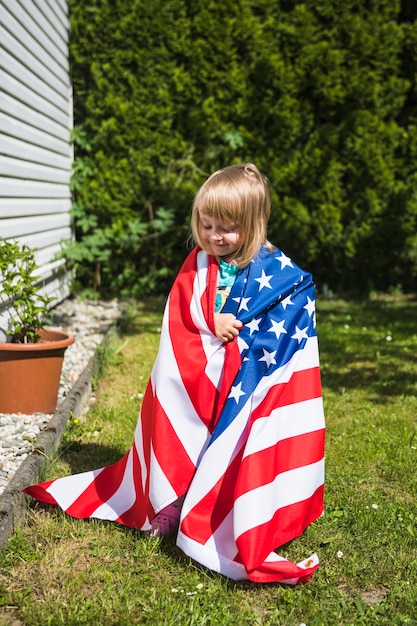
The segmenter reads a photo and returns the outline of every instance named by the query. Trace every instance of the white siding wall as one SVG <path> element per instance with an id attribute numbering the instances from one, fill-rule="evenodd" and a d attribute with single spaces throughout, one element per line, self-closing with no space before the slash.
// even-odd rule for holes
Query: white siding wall
<path id="1" fill-rule="evenodd" d="M 60 241 L 72 238 L 70 215 L 71 202 L 69 184 L 73 156 L 69 138 L 72 125 L 72 92 L 70 80 L 68 54 L 69 28 L 67 0 L 0 0 L 0 236 L 25 243 L 37 249 L 36 258 L 42 269 L 42 278 L 45 291 L 56 295 L 59 302 L 69 294 L 69 279 L 62 262 L 55 259 L 61 248 Z M 4 328 L 7 324 L 8 312 L 0 301 L 0 341 L 4 340 Z"/>

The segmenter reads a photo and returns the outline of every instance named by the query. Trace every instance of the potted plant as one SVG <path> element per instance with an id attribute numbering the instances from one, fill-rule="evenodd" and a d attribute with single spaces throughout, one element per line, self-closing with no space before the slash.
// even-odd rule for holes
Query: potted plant
<path id="1" fill-rule="evenodd" d="M 74 338 L 60 331 L 45 328 L 50 304 L 55 299 L 42 293 L 34 250 L 26 245 L 21 245 L 17 242 L 0 238 L 0 303 L 8 307 L 9 315 L 6 342 L 0 343 L 0 413 L 24 413 L 31 414 L 37 412 L 52 413 L 56 407 L 64 355 L 66 348 L 74 342 Z"/>

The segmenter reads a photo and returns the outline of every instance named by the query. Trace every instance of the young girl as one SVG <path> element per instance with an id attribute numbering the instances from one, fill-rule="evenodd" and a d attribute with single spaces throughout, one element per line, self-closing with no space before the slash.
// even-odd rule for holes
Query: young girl
<path id="1" fill-rule="evenodd" d="M 25 492 L 38 499 L 61 506 L 70 516 L 111 520 L 157 535 L 177 532 L 177 545 L 194 560 L 233 579 L 294 584 L 307 581 L 318 566 L 316 554 L 296 565 L 275 553 L 276 548 L 300 535 L 323 511 L 324 455 L 324 425 L 315 320 L 315 303 L 313 279 L 267 240 L 266 230 L 270 212 L 270 198 L 266 182 L 256 166 L 251 163 L 227 167 L 212 174 L 197 193 L 192 210 L 192 230 L 197 246 L 188 256 L 173 285 L 166 304 L 159 350 L 147 387 L 131 450 L 117 463 L 104 468 L 25 488 Z"/>

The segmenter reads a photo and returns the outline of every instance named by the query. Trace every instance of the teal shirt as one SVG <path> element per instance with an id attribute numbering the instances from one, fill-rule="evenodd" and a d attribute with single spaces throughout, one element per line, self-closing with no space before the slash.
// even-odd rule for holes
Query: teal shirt
<path id="1" fill-rule="evenodd" d="M 220 258 L 217 285 L 217 289 L 215 305 L 215 311 L 216 313 L 221 311 L 224 305 L 234 283 L 239 270 L 239 268 L 235 265 L 227 263 Z"/>

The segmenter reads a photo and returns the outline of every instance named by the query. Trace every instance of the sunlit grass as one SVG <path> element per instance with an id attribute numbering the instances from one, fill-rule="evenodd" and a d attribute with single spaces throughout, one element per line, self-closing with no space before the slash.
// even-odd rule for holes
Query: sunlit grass
<path id="1" fill-rule="evenodd" d="M 384 296 L 361 303 L 344 300 L 319 300 L 317 313 L 327 429 L 326 460 L 326 514 L 307 529 L 303 536 L 280 548 L 279 553 L 297 561 L 316 550 L 322 563 L 310 582 L 301 588 L 235 583 L 192 562 L 177 549 L 172 539 L 154 539 L 111 523 L 74 520 L 56 509 L 33 503 L 26 526 L 14 535 L 0 558 L 0 625 L 87 624 L 128 626 L 132 624 L 194 625 L 354 626 L 364 624 L 417 625 L 417 507 L 416 503 L 417 425 L 417 302 L 416 298 Z M 96 401 L 86 416 L 72 421 L 66 432 L 59 455 L 48 464 L 47 478 L 103 466 L 116 460 L 130 448 L 141 400 L 158 347 L 162 304 L 158 301 L 136 306 L 102 358 L 106 366 L 96 389 Z"/>

